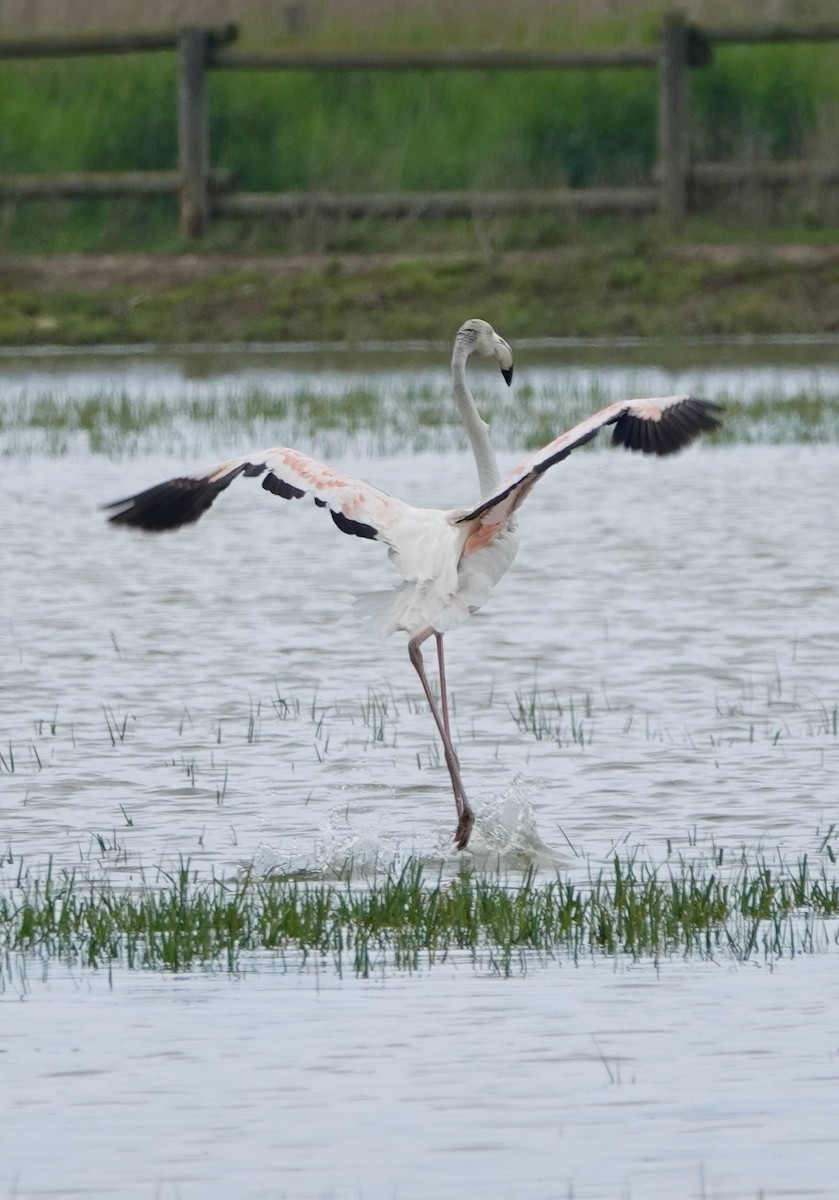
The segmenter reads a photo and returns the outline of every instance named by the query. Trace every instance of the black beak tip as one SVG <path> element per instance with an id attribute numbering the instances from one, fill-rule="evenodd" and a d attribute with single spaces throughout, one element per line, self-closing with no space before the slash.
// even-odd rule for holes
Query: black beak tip
<path id="1" fill-rule="evenodd" d="M 501 369 L 501 373 L 506 382 L 508 386 L 511 385 L 513 376 L 513 365 L 508 369 Z"/>

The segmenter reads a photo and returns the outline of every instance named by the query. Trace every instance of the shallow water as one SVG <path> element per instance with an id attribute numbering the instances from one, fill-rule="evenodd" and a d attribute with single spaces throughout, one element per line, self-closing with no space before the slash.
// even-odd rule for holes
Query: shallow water
<path id="1" fill-rule="evenodd" d="M 159 540 L 106 528 L 93 500 L 122 494 L 177 469 L 161 457 L 123 464 L 65 458 L 8 463 L 2 481 L 12 522 L 4 582 L 10 615 L 4 633 L 4 837 L 16 861 L 123 871 L 176 863 L 181 856 L 228 873 L 255 856 L 291 869 L 401 851 L 436 856 L 448 845 L 453 811 L 447 776 L 401 637 L 380 641 L 355 628 L 352 596 L 390 583 L 391 569 L 379 546 L 340 536 L 317 510 L 271 503 L 247 480 L 195 528 Z M 522 820 L 570 866 L 576 855 L 601 857 L 623 838 L 661 855 L 695 829 L 725 845 L 780 842 L 792 852 L 811 849 L 817 829 L 829 824 L 839 781 L 837 706 L 839 531 L 829 516 L 839 474 L 837 447 L 733 447 L 696 449 L 672 461 L 652 462 L 606 451 L 573 458 L 536 490 L 521 517 L 521 556 L 481 615 L 447 639 L 447 660 L 465 783 L 477 803 L 505 822 Z M 443 480 L 466 479 L 451 501 L 471 495 L 470 463 L 455 455 L 383 460 L 361 464 L 383 487 L 433 503 Z M 536 700 L 558 737 L 520 730 L 512 714 Z M 475 846 L 499 848 L 494 826 Z"/>
<path id="2" fill-rule="evenodd" d="M 784 962 L 773 970 L 706 963 L 558 966 L 505 980 L 447 966 L 426 975 L 365 981 L 261 971 L 244 978 L 116 974 L 112 991 L 103 976 L 64 977 L 52 967 L 47 984 L 31 985 L 25 999 L 0 1002 L 4 1152 L 1 1178 L 10 1196 L 212 1197 L 455 1200 L 458 1196 L 670 1200 L 677 1196 L 728 1200 L 835 1195 L 839 1017 L 835 955 Z"/>
<path id="3" fill-rule="evenodd" d="M 620 1197 L 833 1195 L 839 1037 L 835 952 L 778 963 L 548 964 L 507 982 L 463 964 L 366 982 L 256 959 L 242 977 L 112 975 L 7 963 L 0 1012 L 0 1191 L 11 1195 L 399 1197 L 437 1195 Z M 129 458 L 30 452 L 4 459 L 0 483 L 3 541 L 0 713 L 0 850 L 5 880 L 66 867 L 131 883 L 188 860 L 198 872 L 233 873 L 244 865 L 332 873 L 350 858 L 363 872 L 413 853 L 452 868 L 453 800 L 402 640 L 372 641 L 354 628 L 352 595 L 389 585 L 391 572 L 380 546 L 341 536 L 314 507 L 283 505 L 244 480 L 199 525 L 160 540 L 108 529 L 96 507 L 189 465 L 160 446 Z M 623 845 L 653 860 L 713 844 L 788 857 L 816 851 L 836 820 L 839 789 L 838 445 L 733 443 L 654 462 L 607 450 L 576 454 L 542 480 L 522 511 L 520 557 L 483 613 L 446 640 L 463 777 L 478 810 L 477 861 L 583 871 Z M 839 390 L 837 351 L 774 350 L 760 363 L 687 356 L 686 369 L 629 348 L 596 371 L 603 395 L 724 387 Z M 35 386 L 25 364 L 65 395 L 109 387 L 148 389 L 155 371 L 173 405 L 190 387 L 233 388 L 240 367 L 205 356 L 197 383 L 179 359 L 10 359 L 3 395 Z M 473 466 L 464 452 L 358 456 L 356 447 L 337 456 L 340 465 L 417 503 L 456 505 L 474 498 Z M 319 360 L 326 374 L 272 360 L 266 386 L 354 386 L 401 386 L 384 351 L 344 371 L 339 355 Z M 588 352 L 577 361 L 518 367 L 526 387 L 538 371 L 595 371 Z M 519 705 L 542 716 L 542 739 L 515 723 Z M 503 438 L 504 466 L 521 449 Z"/>

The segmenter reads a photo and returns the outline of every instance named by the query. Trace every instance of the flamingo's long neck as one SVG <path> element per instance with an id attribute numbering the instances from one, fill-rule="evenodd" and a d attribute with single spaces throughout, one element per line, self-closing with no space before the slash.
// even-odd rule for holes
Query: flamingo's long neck
<path id="1" fill-rule="evenodd" d="M 483 498 L 494 490 L 500 481 L 500 475 L 487 424 L 481 418 L 466 380 L 465 366 L 470 350 L 460 342 L 456 342 L 452 360 L 453 393 L 459 413 L 471 443 L 477 467 L 480 491 Z"/>

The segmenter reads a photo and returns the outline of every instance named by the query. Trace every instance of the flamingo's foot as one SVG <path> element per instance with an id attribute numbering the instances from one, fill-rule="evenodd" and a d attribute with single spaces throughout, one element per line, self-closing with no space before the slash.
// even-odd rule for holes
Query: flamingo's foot
<path id="1" fill-rule="evenodd" d="M 474 813 L 470 807 L 464 805 L 460 814 L 458 824 L 454 836 L 454 842 L 457 849 L 461 851 L 467 847 L 475 821 Z"/>

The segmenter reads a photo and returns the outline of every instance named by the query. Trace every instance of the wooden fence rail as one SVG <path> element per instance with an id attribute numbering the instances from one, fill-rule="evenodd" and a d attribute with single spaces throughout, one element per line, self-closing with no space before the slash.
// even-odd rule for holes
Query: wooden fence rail
<path id="1" fill-rule="evenodd" d="M 0 59 L 58 57 L 105 55 L 171 50 L 177 45 L 177 33 L 164 32 L 155 33 L 138 33 L 122 35 L 98 35 L 71 37 L 54 36 L 0 41 Z"/>
<path id="2" fill-rule="evenodd" d="M 177 195 L 181 230 L 189 237 L 201 237 L 213 216 L 292 216 L 311 211 L 335 216 L 420 217 L 432 218 L 477 213 L 500 215 L 575 210 L 583 212 L 660 213 L 668 230 L 678 230 L 694 201 L 695 187 L 732 187 L 743 183 L 771 187 L 786 186 L 801 179 L 824 186 L 839 183 L 839 166 L 813 162 L 691 163 L 689 153 L 688 72 L 711 63 L 714 44 L 795 41 L 839 41 L 839 25 L 770 25 L 703 30 L 688 24 L 679 12 L 665 16 L 658 48 L 589 52 L 473 50 L 414 51 L 401 53 L 309 52 L 296 54 L 243 52 L 228 48 L 237 38 L 236 26 L 113 35 L 0 41 L 0 59 L 34 58 L 175 51 L 178 62 L 177 114 L 178 162 L 177 170 L 66 173 L 37 176 L 0 174 L 0 199 L 22 200 L 46 196 Z M 335 71 L 423 70 L 606 70 L 653 69 L 658 75 L 657 159 L 654 180 L 647 186 L 548 189 L 501 192 L 463 192 L 350 194 L 328 193 L 254 193 L 233 191 L 231 172 L 211 167 L 206 76 L 208 70 Z"/>
<path id="3" fill-rule="evenodd" d="M 217 50 L 211 51 L 208 66 L 222 69 L 273 70 L 354 70 L 366 71 L 387 70 L 509 70 L 653 68 L 658 64 L 655 50 L 630 50 L 595 52 L 558 52 L 481 50 L 452 50 L 368 53 L 351 52 L 265 53 Z"/>

